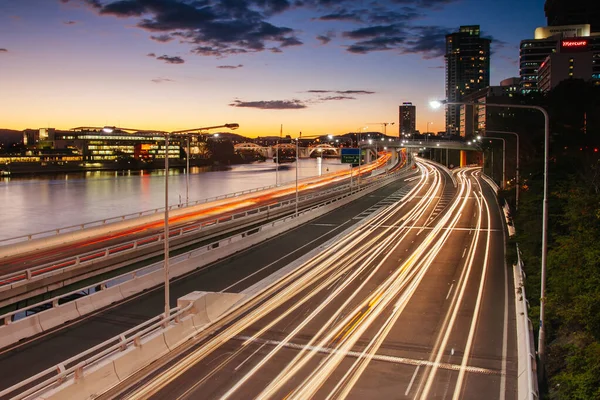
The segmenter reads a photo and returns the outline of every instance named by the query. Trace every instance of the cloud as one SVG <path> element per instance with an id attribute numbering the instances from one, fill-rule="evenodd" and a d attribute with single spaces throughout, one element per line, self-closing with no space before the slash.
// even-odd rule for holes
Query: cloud
<path id="1" fill-rule="evenodd" d="M 9 51 L 5 48 L 0 48 L 0 53 L 7 52 Z"/>
<path id="2" fill-rule="evenodd" d="M 316 38 L 324 45 L 329 43 L 335 36 L 335 32 L 331 31 L 330 31 L 323 35 L 318 35 Z"/>
<path id="3" fill-rule="evenodd" d="M 314 90 L 308 90 L 307 93 L 323 94 L 332 93 L 343 95 L 360 95 L 369 94 L 373 94 L 376 92 L 364 90 L 340 90 L 336 91 L 332 90 L 312 89 Z"/>
<path id="4" fill-rule="evenodd" d="M 155 58 L 156 56 L 156 54 L 154 53 L 149 53 L 148 52 L 147 57 L 151 57 Z"/>
<path id="5" fill-rule="evenodd" d="M 445 54 L 445 36 L 452 31 L 447 28 L 436 26 L 407 26 L 403 24 L 392 24 L 388 25 L 381 25 L 358 29 L 353 31 L 345 32 L 343 36 L 354 39 L 358 39 L 355 43 L 347 47 L 347 51 L 358 54 L 364 54 L 375 51 L 380 51 L 395 50 L 402 54 L 420 54 L 426 59 L 430 59 L 440 57 Z"/>
<path id="6" fill-rule="evenodd" d="M 71 0 L 85 3 L 100 15 L 134 20 L 134 25 L 151 33 L 150 40 L 166 42 L 176 39 L 182 44 L 190 46 L 189 51 L 193 54 L 220 58 L 229 56 L 267 51 L 278 53 L 290 48 L 304 44 L 299 35 L 307 30 L 305 26 L 294 27 L 279 21 L 290 21 L 295 19 L 285 18 L 271 19 L 275 15 L 302 9 L 316 14 L 312 19 L 320 23 L 354 23 L 358 25 L 356 29 L 346 31 L 341 36 L 346 39 L 346 51 L 356 54 L 365 54 L 375 51 L 397 51 L 401 53 L 420 53 L 425 58 L 439 57 L 439 38 L 411 24 L 424 17 L 426 11 L 438 10 L 459 0 L 388 0 L 384 1 L 362 0 Z M 329 43 L 336 36 L 329 32 L 315 37 L 323 44 Z M 437 33 L 444 28 L 432 27 Z"/>
<path id="7" fill-rule="evenodd" d="M 361 22 L 363 21 L 364 13 L 359 10 L 349 11 L 345 9 L 339 9 L 338 11 L 318 17 L 317 19 L 321 21 L 342 21 Z"/>
<path id="8" fill-rule="evenodd" d="M 431 66 L 427 68 L 429 69 L 445 69 L 445 65 L 440 65 L 436 66 Z"/>
<path id="9" fill-rule="evenodd" d="M 170 56 L 164 55 L 156 58 L 158 59 L 156 60 L 160 60 L 164 61 L 169 64 L 181 64 L 185 63 L 185 60 L 178 56 Z"/>
<path id="10" fill-rule="evenodd" d="M 237 64 L 239 65 L 220 65 L 216 67 L 219 69 L 236 69 L 241 68 L 244 66 L 241 64 Z"/>
<path id="11" fill-rule="evenodd" d="M 68 21 L 63 21 L 63 24 L 68 25 L 73 25 L 77 23 L 78 22 L 70 20 Z"/>
<path id="12" fill-rule="evenodd" d="M 247 102 L 239 100 L 235 100 L 229 105 L 233 107 L 255 108 L 260 109 L 284 110 L 287 109 L 303 109 L 308 107 L 303 101 L 296 99 L 291 100 L 280 100 L 258 101 L 251 101 Z"/>
<path id="13" fill-rule="evenodd" d="M 174 80 L 168 78 L 158 77 L 160 78 L 155 78 L 151 80 L 154 83 L 160 84 L 161 83 L 170 82 L 174 82 Z"/>
<path id="14" fill-rule="evenodd" d="M 347 96 L 328 96 L 317 99 L 320 101 L 329 101 L 348 100 L 353 100 L 357 99 L 355 97 Z"/>
<path id="15" fill-rule="evenodd" d="M 151 32 L 163 35 L 175 35 L 183 42 L 193 46 L 192 50 L 195 54 L 221 57 L 234 54 L 265 51 L 267 42 L 274 42 L 280 48 L 302 45 L 302 41 L 295 35 L 295 31 L 289 27 L 277 26 L 267 21 L 269 16 L 289 9 L 292 5 L 289 0 L 229 0 L 225 1 L 209 0 L 114 0 L 102 2 L 98 0 L 85 0 L 98 14 L 114 16 L 122 18 L 136 18 L 138 27 Z"/>
<path id="16" fill-rule="evenodd" d="M 171 36 L 167 34 L 162 34 L 160 35 L 154 35 L 150 36 L 151 39 L 158 42 L 162 43 L 166 43 L 172 41 L 174 38 Z"/>

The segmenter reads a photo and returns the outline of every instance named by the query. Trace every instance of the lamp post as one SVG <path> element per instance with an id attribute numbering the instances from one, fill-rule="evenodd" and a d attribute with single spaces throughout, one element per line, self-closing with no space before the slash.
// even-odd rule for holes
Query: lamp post
<path id="1" fill-rule="evenodd" d="M 504 138 L 486 136 L 485 135 L 484 139 L 499 140 L 501 140 L 503 145 L 503 153 L 502 174 L 502 183 L 501 187 L 504 191 L 505 185 L 505 181 L 506 177 L 505 172 L 506 174 L 506 142 Z M 493 155 L 493 148 L 492 150 L 492 157 Z M 492 167 L 493 169 L 493 165 L 492 163 Z"/>
<path id="2" fill-rule="evenodd" d="M 165 286 L 164 309 L 164 317 L 166 321 L 170 314 L 170 310 L 169 263 L 169 199 L 168 192 L 169 182 L 168 178 L 169 164 L 169 139 L 171 135 L 179 136 L 183 136 L 187 134 L 188 142 L 188 150 L 189 148 L 189 136 L 200 131 L 220 128 L 237 129 L 240 125 L 236 123 L 228 123 L 228 124 L 183 130 L 169 132 L 159 131 L 148 131 L 128 128 L 105 127 L 101 130 L 106 133 L 111 133 L 115 130 L 134 131 L 147 133 L 141 133 L 148 135 L 149 132 L 153 135 L 159 134 L 163 136 L 165 140 L 165 191 L 164 195 L 165 201 L 164 224 L 164 282 Z M 189 175 L 186 180 L 186 201 L 189 188 Z M 189 173 L 189 152 L 188 154 L 188 175 Z"/>
<path id="3" fill-rule="evenodd" d="M 519 197 L 520 189 L 520 139 L 519 135 L 515 132 L 503 131 L 485 131 L 494 134 L 510 134 L 516 136 L 516 172 L 515 177 L 516 175 L 515 200 L 515 210 L 518 210 Z"/>
<path id="4" fill-rule="evenodd" d="M 548 214 L 548 164 L 550 140 L 549 113 L 541 106 L 530 105 L 496 104 L 484 103 L 486 107 L 516 108 L 538 110 L 543 114 L 545 127 L 544 152 L 544 172 L 543 195 L 542 244 L 541 267 L 540 313 L 540 323 L 538 339 L 538 354 L 540 366 L 539 373 L 543 374 L 545 367 L 545 359 L 546 355 L 545 342 L 545 300 L 546 284 L 547 262 L 547 236 Z M 430 101 L 430 106 L 435 109 L 439 108 L 443 105 L 476 105 L 475 103 L 438 101 Z"/>

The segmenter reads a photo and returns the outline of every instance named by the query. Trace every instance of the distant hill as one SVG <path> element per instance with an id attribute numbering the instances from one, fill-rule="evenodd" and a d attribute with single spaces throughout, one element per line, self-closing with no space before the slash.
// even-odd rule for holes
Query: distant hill
<path id="1" fill-rule="evenodd" d="M 13 130 L 0 128 L 0 143 L 7 145 L 10 144 L 20 142 L 22 141 L 22 137 L 23 133 L 22 131 Z"/>

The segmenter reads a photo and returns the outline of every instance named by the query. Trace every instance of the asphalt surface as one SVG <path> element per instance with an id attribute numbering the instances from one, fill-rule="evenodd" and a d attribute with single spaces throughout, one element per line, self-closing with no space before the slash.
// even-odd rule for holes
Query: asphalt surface
<path id="1" fill-rule="evenodd" d="M 478 179 L 479 172 L 474 169 L 458 172 L 458 188 L 454 190 L 445 176 L 429 168 L 427 182 L 417 182 L 418 192 L 411 193 L 401 202 L 389 202 L 383 211 L 360 228 L 348 234 L 266 292 L 251 306 L 236 311 L 237 315 L 208 337 L 200 338 L 194 348 L 144 377 L 111 392 L 112 397 L 170 399 L 324 398 L 517 399 L 517 359 L 513 280 L 504 260 L 504 230 L 501 214 L 493 192 Z"/>
<path id="2" fill-rule="evenodd" d="M 348 227 L 367 215 L 366 211 L 376 209 L 380 201 L 401 189 L 411 187 L 414 183 L 400 179 L 368 195 L 326 215 L 212 265 L 202 270 L 172 280 L 170 290 L 172 307 L 176 305 L 176 299 L 193 291 L 220 291 L 239 292 L 264 278 L 335 236 Z M 140 294 L 76 321 L 68 323 L 48 333 L 32 338 L 0 351 L 0 390 L 9 387 L 41 371 L 57 364 L 160 314 L 164 309 L 164 294 L 162 286 Z"/>
<path id="3" fill-rule="evenodd" d="M 157 221 L 141 225 L 135 226 L 135 219 L 128 220 L 131 225 L 109 234 L 105 232 L 105 227 L 95 227 L 90 229 L 100 229 L 95 236 L 82 240 L 76 241 L 72 240 L 66 245 L 51 246 L 43 243 L 37 243 L 38 248 L 34 250 L 22 251 L 15 255 L 3 258 L 0 267 L 0 275 L 13 275 L 8 278 L 0 279 L 0 286 L 24 279 L 24 274 L 27 269 L 33 269 L 33 276 L 73 265 L 76 256 L 83 256 L 82 261 L 94 259 L 104 255 L 105 248 L 110 248 L 117 251 L 129 249 L 132 241 L 139 240 L 149 247 L 164 234 L 164 223 L 160 217 Z M 220 200 L 218 204 L 208 203 L 190 207 L 185 214 L 173 216 L 173 210 L 169 219 L 171 235 L 181 229 L 196 228 L 203 224 L 210 225 L 215 221 L 279 202 L 295 198 L 295 187 L 286 186 L 245 195 L 241 197 Z M 324 184 L 329 188 L 333 188 L 348 181 L 345 177 L 345 170 L 324 177 L 302 182 L 299 186 L 300 195 L 306 195 L 321 190 Z M 386 165 L 387 157 L 382 157 L 377 164 L 373 163 L 363 169 L 362 175 L 367 177 L 376 166 Z M 27 245 L 27 243 L 19 243 L 17 245 Z"/>

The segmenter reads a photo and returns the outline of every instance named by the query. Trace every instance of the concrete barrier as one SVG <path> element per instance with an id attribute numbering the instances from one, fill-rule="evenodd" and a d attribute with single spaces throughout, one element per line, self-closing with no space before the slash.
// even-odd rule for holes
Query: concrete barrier
<path id="1" fill-rule="evenodd" d="M 148 274 L 143 276 L 135 278 L 131 280 L 118 285 L 119 286 L 123 299 L 141 292 L 156 285 L 152 275 Z"/>
<path id="2" fill-rule="evenodd" d="M 218 247 L 208 251 L 206 247 L 192 251 L 188 256 L 177 256 L 171 260 L 182 260 L 171 265 L 170 278 L 179 276 L 219 260 L 262 242 L 277 235 L 329 212 L 371 192 L 376 190 L 383 185 L 374 185 L 374 186 L 352 195 L 309 212 L 305 212 L 296 217 L 263 226 L 255 234 L 243 237 L 237 234 L 238 240 L 227 239 L 220 242 Z M 59 321 L 64 318 L 59 324 L 102 308 L 136 294 L 145 289 L 164 284 L 164 274 L 162 270 L 157 270 L 123 283 L 81 298 L 73 302 L 79 316 L 74 316 L 70 314 L 63 318 L 59 316 Z M 210 315 L 206 310 L 213 308 L 206 305 L 206 299 L 202 299 L 204 311 L 193 317 L 193 324 L 196 329 L 201 329 L 214 320 L 212 314 L 219 316 L 220 311 L 210 311 Z M 230 303 L 222 303 L 227 296 L 233 294 L 210 294 L 222 296 L 215 304 L 217 308 L 227 304 L 223 311 L 241 299 L 235 299 Z M 0 349 L 30 335 L 18 333 L 19 339 L 11 341 L 8 337 L 0 339 Z M 39 314 L 41 315 L 52 310 L 48 310 Z M 27 328 L 24 332 L 32 332 Z"/>
<path id="3" fill-rule="evenodd" d="M 0 348 L 3 348 L 19 341 L 19 340 L 33 336 L 43 332 L 42 326 L 40 324 L 38 314 L 31 316 L 11 323 L 7 325 L 0 325 Z"/>
<path id="4" fill-rule="evenodd" d="M 93 306 L 91 295 L 88 295 L 75 300 L 75 303 L 80 316 L 83 316 L 94 311 L 95 311 L 94 304 Z"/>
<path id="5" fill-rule="evenodd" d="M 244 298 L 245 294 L 235 293 L 217 293 L 196 291 L 178 299 L 178 307 L 187 307 L 189 303 L 193 303 L 189 313 L 193 315 L 193 323 L 196 329 L 201 330 L 209 324 L 213 322 L 236 303 Z"/>
<path id="6" fill-rule="evenodd" d="M 197 330 L 193 322 L 193 315 L 189 315 L 183 318 L 182 318 L 180 322 L 174 325 L 167 327 L 164 331 L 164 336 L 165 342 L 168 348 L 172 351 L 178 346 L 187 340 L 197 332 Z"/>
<path id="7" fill-rule="evenodd" d="M 88 371 L 85 367 L 83 376 L 75 380 L 70 380 L 45 395 L 35 397 L 40 399 L 51 400 L 93 399 L 103 392 L 107 389 L 119 383 L 120 381 L 116 373 L 113 361 L 108 361 L 96 366 L 91 366 Z"/>
<path id="8" fill-rule="evenodd" d="M 38 314 L 39 318 L 39 322 L 43 330 L 47 331 L 68 321 L 78 319 L 80 315 L 77 309 L 77 306 L 75 302 L 69 302 L 64 304 L 45 311 Z"/>
<path id="9" fill-rule="evenodd" d="M 121 381 L 166 354 L 169 350 L 165 341 L 163 332 L 160 331 L 143 340 L 139 346 L 134 346 L 117 355 L 114 359 L 114 365 L 116 374 Z"/>
<path id="10" fill-rule="evenodd" d="M 93 305 L 96 310 L 100 309 L 113 303 L 118 301 L 123 300 L 123 296 L 118 285 L 113 287 L 99 291 L 90 296 Z"/>

